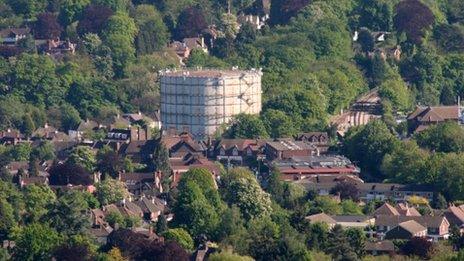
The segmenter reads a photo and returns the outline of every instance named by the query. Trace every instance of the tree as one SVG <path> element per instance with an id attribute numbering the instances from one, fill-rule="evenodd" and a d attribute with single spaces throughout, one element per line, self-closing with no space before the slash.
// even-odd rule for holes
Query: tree
<path id="1" fill-rule="evenodd" d="M 16 244 L 13 254 L 13 260 L 47 260 L 51 258 L 52 250 L 61 243 L 62 239 L 56 231 L 44 224 L 35 223 L 30 225 L 26 226 L 20 228 L 15 231 L 12 237 Z"/>
<path id="2" fill-rule="evenodd" d="M 59 198 L 57 202 L 49 212 L 48 214 L 51 226 L 56 229 L 60 233 L 71 235 L 76 235 L 84 232 L 90 227 L 91 223 L 88 213 L 89 207 L 83 192 L 70 190 L 66 192 Z"/>
<path id="3" fill-rule="evenodd" d="M 240 114 L 235 117 L 235 120 L 229 130 L 227 131 L 230 138 L 249 138 L 247 139 L 265 138 L 269 136 L 264 125 L 260 118 L 256 115 Z"/>
<path id="4" fill-rule="evenodd" d="M 433 208 L 438 209 L 446 209 L 448 206 L 448 204 L 444 196 L 440 193 L 434 193 Z"/>
<path id="5" fill-rule="evenodd" d="M 327 225 L 328 224 L 319 222 L 312 224 L 306 221 L 307 226 L 305 228 L 305 233 L 307 236 L 306 241 L 309 248 L 314 250 L 321 251 L 326 249 L 328 244 L 329 238 L 328 239 L 329 230 Z"/>
<path id="6" fill-rule="evenodd" d="M 169 229 L 162 234 L 165 239 L 165 240 L 170 241 L 170 240 L 175 241 L 186 250 L 193 250 L 194 246 L 194 244 L 193 240 L 187 231 L 181 228 L 176 228 L 174 229 Z"/>
<path id="7" fill-rule="evenodd" d="M 97 189 L 96 194 L 97 198 L 102 205 L 105 205 L 114 203 L 118 202 L 122 200 L 128 196 L 128 192 L 123 182 L 109 178 L 108 178 L 103 181 L 97 184 Z"/>
<path id="8" fill-rule="evenodd" d="M 26 213 L 25 217 L 25 221 L 28 223 L 38 222 L 43 217 L 47 214 L 50 207 L 54 204 L 56 200 L 56 196 L 54 192 L 47 186 L 30 185 L 25 188 L 24 193 L 24 200 Z"/>
<path id="9" fill-rule="evenodd" d="M 387 0 L 379 0 L 381 1 L 373 0 L 363 0 L 359 1 L 359 5 L 355 11 L 359 16 L 359 26 L 363 27 L 367 27 L 375 31 L 391 31 L 393 22 L 393 7 L 391 2 Z"/>
<path id="10" fill-rule="evenodd" d="M 68 131 L 75 128 L 80 124 L 81 120 L 79 113 L 74 107 L 69 104 L 65 103 L 60 106 L 59 109 L 61 113 L 61 119 L 60 126 L 62 130 Z"/>
<path id="11" fill-rule="evenodd" d="M 35 21 L 34 30 L 34 34 L 35 38 L 40 39 L 56 39 L 60 37 L 62 30 L 62 28 L 60 24 L 59 24 L 55 15 L 51 13 L 45 13 L 38 15 L 36 23 Z"/>
<path id="12" fill-rule="evenodd" d="M 272 25 L 278 25 L 287 24 L 292 17 L 293 17 L 302 9 L 308 4 L 310 3 L 310 0 L 272 0 L 271 2 L 270 17 L 270 21 Z"/>
<path id="13" fill-rule="evenodd" d="M 362 51 L 367 53 L 373 51 L 375 46 L 375 42 L 374 38 L 368 30 L 361 30 L 359 33 L 358 38 L 358 42 L 360 43 Z"/>
<path id="14" fill-rule="evenodd" d="M 214 253 L 209 256 L 208 260 L 213 261 L 250 261 L 254 260 L 250 257 L 246 256 L 241 256 L 232 252 L 222 251 L 223 252 L 218 252 Z"/>
<path id="15" fill-rule="evenodd" d="M 108 252 L 108 256 L 110 261 L 124 261 L 126 260 L 119 249 L 120 248 L 112 247 L 110 251 Z"/>
<path id="16" fill-rule="evenodd" d="M 375 176 L 372 177 L 378 180 L 383 180 L 379 167 L 385 155 L 392 152 L 398 141 L 391 133 L 383 121 L 375 120 L 370 122 L 366 125 L 358 128 L 352 129 L 345 135 L 343 151 L 352 160 L 359 163 L 360 167 Z"/>
<path id="17" fill-rule="evenodd" d="M 35 130 L 35 126 L 30 115 L 31 114 L 24 114 L 23 119 L 23 125 L 21 129 L 21 131 L 26 137 L 30 137 Z"/>
<path id="18" fill-rule="evenodd" d="M 66 26 L 80 19 L 84 11 L 86 6 L 90 4 L 91 0 L 65 0 L 60 2 L 61 6 L 60 5 L 59 19 L 60 23 L 65 26 Z"/>
<path id="19" fill-rule="evenodd" d="M 464 181 L 464 154 L 447 153 L 442 156 L 441 163 L 435 171 L 439 174 L 434 176 L 437 178 L 434 180 L 436 183 L 436 187 L 444 194 L 447 199 L 451 200 L 455 200 L 460 199 L 464 197 L 464 191 L 463 187 Z M 434 169 L 429 170 L 434 172 Z"/>
<path id="20" fill-rule="evenodd" d="M 420 146 L 438 152 L 464 152 L 464 131 L 461 126 L 456 123 L 452 122 L 446 122 L 446 123 L 434 125 L 427 129 L 414 136 Z"/>
<path id="21" fill-rule="evenodd" d="M 456 0 L 448 0 L 446 5 L 447 9 L 448 16 L 448 20 L 450 24 L 454 24 L 455 23 L 464 21 L 464 5 L 462 1 Z"/>
<path id="22" fill-rule="evenodd" d="M 72 165 L 79 165 L 85 168 L 88 172 L 93 173 L 94 170 L 96 165 L 96 158 L 95 154 L 90 147 L 82 146 L 78 146 L 74 148 L 74 149 L 70 154 L 68 159 L 67 162 L 68 163 Z"/>
<path id="23" fill-rule="evenodd" d="M 175 37 L 177 40 L 181 40 L 184 38 L 193 37 L 197 37 L 202 31 L 208 27 L 208 25 L 205 19 L 205 16 L 201 9 L 196 7 L 188 7 L 181 12 L 177 20 L 178 22 L 175 31 Z"/>
<path id="24" fill-rule="evenodd" d="M 350 228 L 345 231 L 345 232 L 351 247 L 356 254 L 359 259 L 362 259 L 365 253 L 365 246 L 366 236 L 363 230 L 362 230 L 358 228 Z"/>
<path id="25" fill-rule="evenodd" d="M 134 20 L 125 13 L 121 12 L 117 12 L 109 18 L 103 31 L 104 41 L 111 50 L 111 54 L 113 61 L 114 70 L 117 77 L 122 77 L 127 66 L 135 60 L 135 54 L 134 41 L 136 34 L 137 36 L 138 29 Z"/>
<path id="26" fill-rule="evenodd" d="M 101 6 L 92 4 L 86 7 L 82 16 L 82 18 L 79 22 L 77 27 L 77 31 L 80 36 L 90 33 L 99 34 L 104 28 L 104 26 L 109 18 L 113 15 L 113 11 L 109 8 L 105 6 Z"/>
<path id="27" fill-rule="evenodd" d="M 404 254 L 417 256 L 424 259 L 430 259 L 436 251 L 436 248 L 435 243 L 431 242 L 425 238 L 423 237 L 413 237 L 403 245 L 402 249 L 401 249 Z"/>
<path id="28" fill-rule="evenodd" d="M 47 141 L 41 141 L 38 146 L 33 148 L 30 154 L 32 158 L 42 161 L 46 161 L 55 159 L 55 150 L 51 142 Z"/>
<path id="29" fill-rule="evenodd" d="M 314 200 L 312 208 L 312 210 L 310 210 L 311 214 L 321 213 L 325 213 L 331 215 L 336 215 L 341 213 L 341 209 L 337 201 L 328 196 L 317 196 Z"/>
<path id="30" fill-rule="evenodd" d="M 171 170 L 169 162 L 169 152 L 163 143 L 162 143 L 160 139 L 157 144 L 153 153 L 153 159 L 151 163 L 151 169 L 154 171 L 160 171 L 163 175 L 163 188 L 169 188 L 169 184 L 170 182 L 169 178 L 171 174 Z"/>
<path id="31" fill-rule="evenodd" d="M 158 235 L 160 235 L 164 232 L 168 230 L 168 226 L 166 217 L 165 218 L 164 214 L 163 214 L 159 216 L 157 221 L 156 224 L 156 230 L 155 230 Z"/>
<path id="32" fill-rule="evenodd" d="M 84 260 L 92 260 L 92 255 L 91 251 L 87 245 L 81 244 L 72 244 L 64 243 L 66 244 L 62 244 L 55 249 L 54 249 L 53 253 L 53 257 L 57 260 L 75 261 Z"/>
<path id="33" fill-rule="evenodd" d="M 290 137 L 294 136 L 297 132 L 295 128 L 291 118 L 281 111 L 272 109 L 267 109 L 264 113 L 261 117 L 262 117 L 262 121 L 266 129 L 268 134 L 269 133 L 272 138 L 283 138 Z"/>
<path id="34" fill-rule="evenodd" d="M 0 215 L 2 218 L 0 221 L 0 238 L 5 240 L 8 236 L 11 230 L 15 225 L 17 222 L 16 217 L 15 219 L 13 208 L 11 204 L 6 200 L 2 198 L 1 200 L 0 198 Z"/>
<path id="35" fill-rule="evenodd" d="M 125 11 L 127 6 L 128 5 L 130 1 L 126 0 L 94 0 L 94 3 L 101 6 L 105 6 L 110 8 L 114 11 Z"/>
<path id="36" fill-rule="evenodd" d="M 262 218 L 260 219 L 255 219 L 250 221 L 248 232 L 249 234 L 249 240 L 254 243 L 251 243 L 249 249 L 249 254 L 254 258 L 260 260 L 272 260 L 276 255 L 279 247 L 277 247 L 280 234 L 279 226 L 269 218 Z"/>
<path id="37" fill-rule="evenodd" d="M 408 0 L 399 2 L 395 8 L 394 25 L 398 32 L 404 32 L 410 42 L 419 45 L 422 41 L 422 39 L 425 35 L 425 30 L 429 28 L 434 22 L 435 18 L 432 12 L 426 5 L 422 3 L 418 0 Z"/>
<path id="38" fill-rule="evenodd" d="M 63 101 L 66 90 L 65 86 L 61 86 L 58 78 L 56 74 L 56 65 L 50 57 L 42 55 L 30 54 L 22 54 L 16 62 L 14 67 L 14 71 L 12 93 L 34 105 L 43 106 L 50 106 L 61 103 Z"/>
<path id="39" fill-rule="evenodd" d="M 211 237 L 215 233 L 219 220 L 218 210 L 220 210 L 220 204 L 221 204 L 217 190 L 210 185 L 214 182 L 211 175 L 207 170 L 199 169 L 194 169 L 184 174 L 178 184 L 178 194 L 176 198 L 177 201 L 174 207 L 175 218 L 174 219 L 175 223 L 187 229 L 192 236 L 195 237 L 201 234 L 204 234 Z"/>
<path id="40" fill-rule="evenodd" d="M 161 14 L 152 6 L 148 5 L 138 5 L 135 11 L 135 21 L 139 28 L 139 32 L 136 38 L 137 54 L 150 54 L 156 51 L 162 50 L 166 46 L 168 42 L 170 37 L 169 32 L 166 26 L 163 21 Z"/>
<path id="41" fill-rule="evenodd" d="M 15 14 L 22 14 L 26 16 L 28 18 L 32 18 L 36 16 L 36 14 L 43 12 L 47 6 L 47 0 L 32 0 L 34 1 L 28 0 L 6 0 L 5 2 L 14 10 Z"/>
<path id="42" fill-rule="evenodd" d="M 409 184 L 421 184 L 425 181 L 422 175 L 425 170 L 426 172 L 426 163 L 430 157 L 427 152 L 419 148 L 413 140 L 408 142 L 403 142 L 389 154 L 384 157 L 381 168 L 386 177 L 388 177 L 397 182 Z"/>
<path id="43" fill-rule="evenodd" d="M 118 153 L 113 150 L 109 147 L 106 146 L 99 150 L 96 157 L 97 159 L 97 170 L 101 172 L 104 175 L 108 175 L 113 178 L 117 178 L 119 174 L 123 169 L 123 164 L 124 164 L 123 160 L 119 155 Z"/>
<path id="44" fill-rule="evenodd" d="M 49 180 L 50 185 L 66 186 L 70 184 L 73 185 L 83 185 L 85 186 L 93 184 L 93 180 L 91 175 L 83 166 L 77 165 L 73 163 L 66 162 L 64 163 L 58 163 L 53 165 L 49 171 L 50 175 Z"/>
<path id="45" fill-rule="evenodd" d="M 359 200 L 360 192 L 356 185 L 350 182 L 338 182 L 336 186 L 331 189 L 330 193 L 333 194 L 339 194 L 341 199 L 343 200 L 348 199 L 355 201 Z"/>
<path id="46" fill-rule="evenodd" d="M 249 170 L 242 168 L 236 168 L 231 170 L 223 177 L 224 197 L 230 205 L 236 205 L 241 211 L 243 217 L 247 220 L 269 216 L 271 212 L 271 204 L 270 195 L 263 191 L 253 174 Z"/>
<path id="47" fill-rule="evenodd" d="M 329 237 L 328 246 L 326 250 L 327 253 L 331 254 L 334 260 L 357 260 L 356 254 L 354 252 L 343 229 L 340 225 L 335 225 L 329 233 Z"/>

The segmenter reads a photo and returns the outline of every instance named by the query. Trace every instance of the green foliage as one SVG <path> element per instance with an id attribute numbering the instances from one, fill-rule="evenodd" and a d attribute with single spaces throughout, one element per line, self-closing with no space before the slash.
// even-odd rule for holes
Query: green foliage
<path id="1" fill-rule="evenodd" d="M 33 223 L 33 224 L 19 228 L 14 231 L 12 238 L 16 243 L 16 247 L 14 248 L 13 259 L 16 260 L 46 260 L 50 259 L 52 250 L 61 243 L 62 239 L 58 233 L 54 230 L 46 225 L 41 224 L 37 223 Z"/>
<path id="2" fill-rule="evenodd" d="M 136 40 L 137 54 L 149 54 L 163 49 L 167 45 L 170 36 L 167 28 L 163 21 L 161 14 L 152 6 L 148 5 L 140 5 L 136 7 L 134 17 L 139 30 Z"/>
<path id="3" fill-rule="evenodd" d="M 181 228 L 176 228 L 174 229 L 169 229 L 162 234 L 165 239 L 165 240 L 170 241 L 170 240 L 175 241 L 186 250 L 193 250 L 194 246 L 194 242 L 193 240 L 187 231 Z"/>
<path id="4" fill-rule="evenodd" d="M 206 169 L 198 168 L 194 168 L 183 174 L 177 188 L 178 190 L 177 201 L 174 207 L 175 219 L 176 224 L 187 229 L 191 235 L 195 237 L 201 234 L 205 234 L 209 236 L 213 236 L 220 221 L 219 214 L 222 208 L 222 204 L 211 173 Z"/>
<path id="5" fill-rule="evenodd" d="M 24 190 L 24 201 L 26 214 L 24 219 L 29 223 L 37 222 L 47 214 L 49 209 L 54 204 L 56 200 L 56 196 L 52 190 L 47 186 L 28 185 Z"/>
<path id="6" fill-rule="evenodd" d="M 344 229 L 339 225 L 335 225 L 329 233 L 329 239 L 328 246 L 326 250 L 327 253 L 331 254 L 334 260 L 357 260 L 356 255 L 353 250 L 350 244 L 351 243 L 346 235 Z"/>
<path id="7" fill-rule="evenodd" d="M 68 159 L 68 163 L 83 166 L 88 172 L 92 173 L 95 168 L 97 162 L 95 154 L 90 147 L 82 146 L 78 146 L 74 148 L 74 149 L 71 153 Z"/>
<path id="8" fill-rule="evenodd" d="M 101 205 L 105 205 L 114 203 L 118 202 L 122 200 L 128 196 L 128 192 L 125 186 L 125 184 L 117 180 L 115 180 L 111 178 L 106 178 L 105 180 L 97 184 L 97 187 L 96 196 Z"/>
<path id="9" fill-rule="evenodd" d="M 246 256 L 241 256 L 237 254 L 235 254 L 231 252 L 221 251 L 223 252 L 215 253 L 214 253 L 209 256 L 209 260 L 214 261 L 250 261 L 254 260 L 250 257 Z"/>
<path id="10" fill-rule="evenodd" d="M 360 167 L 368 173 L 372 174 L 374 179 L 381 180 L 384 178 L 380 173 L 379 167 L 385 155 L 392 152 L 398 142 L 397 138 L 393 136 L 385 124 L 378 120 L 370 121 L 367 125 L 357 128 L 352 128 L 345 136 L 343 151 L 352 160 L 359 162 Z"/>
<path id="11" fill-rule="evenodd" d="M 269 216 L 271 212 L 271 202 L 269 194 L 263 191 L 251 171 L 243 168 L 236 168 L 229 171 L 222 179 L 224 190 L 224 197 L 229 204 L 230 205 L 236 205 L 241 211 L 243 217 L 247 220 Z"/>
<path id="12" fill-rule="evenodd" d="M 424 178 L 422 175 L 426 170 L 427 163 L 429 156 L 427 152 L 419 148 L 413 140 L 408 142 L 404 142 L 395 148 L 394 148 L 392 152 L 384 157 L 381 168 L 386 177 L 394 181 L 413 184 L 414 183 L 420 183 L 424 182 Z"/>
<path id="13" fill-rule="evenodd" d="M 11 230 L 16 224 L 17 221 L 15 217 L 12 205 L 6 200 L 4 199 L 0 199 L 0 215 L 2 218 L 0 221 L 0 238 L 5 239 L 9 234 Z"/>
<path id="14" fill-rule="evenodd" d="M 234 123 L 230 127 L 226 134 L 230 138 L 247 138 L 251 139 L 260 138 L 267 138 L 268 134 L 264 125 L 260 118 L 256 115 L 240 114 L 235 117 Z"/>
<path id="15" fill-rule="evenodd" d="M 376 1 L 378 0 L 360 0 L 358 5 L 355 11 L 359 17 L 359 26 L 369 28 L 375 31 L 391 31 L 393 23 L 393 1 L 385 0 Z"/>
<path id="16" fill-rule="evenodd" d="M 414 136 L 420 146 L 436 152 L 464 152 L 464 131 L 461 126 L 454 122 L 450 122 L 446 123 L 434 125 L 427 129 L 421 132 Z"/>
<path id="17" fill-rule="evenodd" d="M 48 213 L 51 226 L 57 230 L 58 232 L 63 233 L 70 235 L 75 235 L 83 233 L 90 227 L 91 223 L 90 218 L 88 215 L 89 206 L 84 195 L 84 192 L 76 191 L 69 191 L 60 197 L 56 203 Z"/>
<path id="18" fill-rule="evenodd" d="M 355 202 L 351 200 L 343 200 L 340 205 L 342 213 L 345 215 L 363 215 L 361 207 Z"/>

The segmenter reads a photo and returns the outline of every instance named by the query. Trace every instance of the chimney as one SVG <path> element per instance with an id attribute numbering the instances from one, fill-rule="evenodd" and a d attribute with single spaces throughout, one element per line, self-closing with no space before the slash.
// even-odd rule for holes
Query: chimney
<path id="1" fill-rule="evenodd" d="M 124 207 L 126 203 L 126 199 L 124 197 L 121 202 L 121 203 Z"/>
<path id="2" fill-rule="evenodd" d="M 44 128 L 48 128 L 49 126 L 47 122 L 46 122 L 44 126 Z"/>

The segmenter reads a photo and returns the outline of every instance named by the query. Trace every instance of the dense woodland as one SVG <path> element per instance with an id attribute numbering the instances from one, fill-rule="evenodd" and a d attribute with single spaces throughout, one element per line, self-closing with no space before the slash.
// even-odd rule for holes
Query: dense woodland
<path id="1" fill-rule="evenodd" d="M 142 112 L 148 115 L 155 113 L 159 105 L 158 70 L 180 66 L 178 57 L 166 47 L 172 41 L 197 36 L 213 24 L 218 31 L 218 38 L 208 54 L 195 49 L 185 64 L 189 67 L 240 68 L 263 68 L 263 112 L 254 116 L 241 115 L 222 135 L 239 138 L 289 137 L 301 131 L 333 131 L 328 118 L 347 108 L 358 96 L 377 87 L 382 98 L 382 119 L 349 131 L 339 145 L 334 147 L 359 165 L 366 180 L 432 185 L 439 191 L 434 207 L 445 208 L 447 201 L 464 201 L 464 130 L 456 124 L 437 125 L 406 141 L 401 140 L 408 128 L 395 120 L 412 111 L 416 105 L 455 104 L 464 91 L 464 0 L 272 0 L 269 7 L 257 0 L 0 0 L 0 29 L 11 27 L 29 27 L 35 39 L 65 38 L 79 45 L 76 54 L 56 59 L 37 53 L 32 36 L 22 40 L 19 48 L 0 47 L 0 130 L 15 128 L 27 135 L 47 123 L 63 131 L 75 128 L 82 120 L 91 119 L 101 122 L 121 112 Z M 113 235 L 112 246 L 99 247 L 87 233 L 89 209 L 121 200 L 127 193 L 119 182 L 111 178 L 120 170 L 134 170 L 133 166 L 106 147 L 96 155 L 83 148 L 76 148 L 61 169 L 51 169 L 51 181 L 60 184 L 73 178 L 77 184 L 89 184 L 89 173 L 97 170 L 109 177 L 97 185 L 97 193 L 65 192 L 56 194 L 47 187 L 31 186 L 17 190 L 4 167 L 10 161 L 30 161 L 33 169 L 37 161 L 54 159 L 56 155 L 48 142 L 33 148 L 27 144 L 0 148 L 2 173 L 0 184 L 0 238 L 14 240 L 17 246 L 12 254 L 1 248 L 0 259 L 31 260 L 49 260 L 52 256 L 60 260 L 186 260 L 190 252 L 207 239 L 217 243 L 221 251 L 211 256 L 211 260 L 310 260 L 357 260 L 363 258 L 364 232 L 353 229 L 344 230 L 338 226 L 331 230 L 321 224 L 309 225 L 304 219 L 305 215 L 322 212 L 332 214 L 370 214 L 376 206 L 375 202 L 362 208 L 355 203 L 357 199 L 348 193 L 341 203 L 306 192 L 299 186 L 281 182 L 276 172 L 260 183 L 249 170 L 237 169 L 225 172 L 217 190 L 210 175 L 200 170 L 191 171 L 183 177 L 176 190 L 169 193 L 169 205 L 176 217 L 168 225 L 162 217 L 153 228 L 167 239 L 165 243 L 148 242 L 129 230 L 121 229 Z M 462 260 L 464 253 L 453 254 L 449 245 L 429 246 L 426 241 L 399 244 L 403 254 L 443 260 Z M 271 17 L 260 31 L 245 23 L 238 27 L 237 16 L 244 14 L 264 15 L 268 8 Z M 130 229 L 138 221 L 113 216 L 111 222 Z M 373 36 L 375 32 L 389 32 L 386 41 L 378 43 Z M 464 239 L 453 233 L 452 246 L 462 247 Z M 387 54 L 397 47 L 401 48 L 401 59 L 396 59 Z M 359 34 L 358 41 L 352 41 L 356 30 Z"/>

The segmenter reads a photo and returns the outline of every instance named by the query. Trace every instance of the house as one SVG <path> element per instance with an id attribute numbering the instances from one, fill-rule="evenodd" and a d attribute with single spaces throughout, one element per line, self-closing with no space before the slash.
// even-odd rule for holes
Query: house
<path id="1" fill-rule="evenodd" d="M 73 43 L 69 40 L 63 41 L 59 39 L 48 39 L 44 41 L 40 40 L 37 40 L 36 43 L 37 48 L 40 53 L 44 53 L 51 56 L 55 58 L 58 58 L 66 54 L 74 54 L 77 46 L 77 44 Z"/>
<path id="2" fill-rule="evenodd" d="M 44 126 L 37 129 L 32 133 L 32 139 L 35 140 L 41 140 L 60 141 L 68 141 L 70 140 L 69 136 L 65 133 L 60 131 L 54 127 L 49 125 L 46 122 Z"/>
<path id="3" fill-rule="evenodd" d="M 425 237 L 427 234 L 427 228 L 423 226 L 414 220 L 407 220 L 409 221 L 402 222 L 398 224 L 398 225 L 386 232 L 385 237 L 385 239 L 401 239 L 406 240 L 410 239 L 414 237 Z"/>
<path id="4" fill-rule="evenodd" d="M 87 120 L 81 122 L 75 130 L 69 130 L 68 133 L 69 137 L 73 140 L 82 141 L 86 138 L 85 136 L 90 133 L 96 131 L 101 128 L 103 127 L 103 126 L 95 121 L 87 119 Z"/>
<path id="5" fill-rule="evenodd" d="M 378 255 L 393 255 L 395 252 L 395 247 L 392 241 L 386 240 L 382 240 L 384 241 L 367 241 L 365 242 L 365 246 L 364 248 L 366 253 L 369 255 L 377 256 Z"/>
<path id="6" fill-rule="evenodd" d="M 431 125 L 445 122 L 450 121 L 459 122 L 461 114 L 459 106 L 430 106 L 424 107 L 418 106 L 416 110 L 407 117 L 408 125 L 409 129 L 411 133 L 423 131 Z"/>
<path id="7" fill-rule="evenodd" d="M 265 146 L 265 150 L 266 158 L 268 161 L 289 159 L 296 156 L 318 156 L 320 153 L 316 146 L 310 144 L 303 141 L 294 141 L 290 139 L 280 139 L 282 140 L 270 141 L 266 142 Z"/>
<path id="8" fill-rule="evenodd" d="M 20 40 L 26 38 L 30 33 L 30 29 L 28 28 L 5 28 L 7 29 L 0 30 L 0 35 L 2 43 L 2 44 L 7 45 L 17 45 Z"/>
<path id="9" fill-rule="evenodd" d="M 338 185 L 339 183 L 346 182 L 354 184 L 359 183 L 365 182 L 356 175 L 350 175 L 328 174 L 322 174 L 320 175 L 312 175 L 302 179 L 291 181 L 295 184 L 299 184 L 309 191 L 316 191 L 318 195 L 325 196 L 330 195 L 332 189 Z"/>
<path id="10" fill-rule="evenodd" d="M 389 199 L 395 202 L 403 202 L 407 201 L 410 197 L 415 196 L 423 197 L 430 201 L 433 200 L 433 188 L 429 186 L 411 185 L 405 185 L 393 183 L 362 183 L 357 185 L 360 191 L 360 195 L 361 200 L 365 201 L 378 200 L 384 201 Z"/>
<path id="11" fill-rule="evenodd" d="M 221 171 L 220 166 L 213 162 L 207 159 L 206 157 L 199 155 L 188 154 L 183 158 L 170 158 L 169 161 L 172 172 L 172 180 L 171 187 L 175 187 L 181 178 L 182 174 L 193 168 L 203 168 L 209 170 L 215 179 L 220 175 Z"/>
<path id="12" fill-rule="evenodd" d="M 119 148 L 118 153 L 123 156 L 131 159 L 135 163 L 145 163 L 151 160 L 155 149 L 157 145 L 157 140 L 136 140 L 134 141 L 130 141 L 127 143 L 123 143 Z"/>
<path id="13" fill-rule="evenodd" d="M 153 194 L 155 190 L 159 187 L 160 179 L 157 173 L 150 172 L 146 173 L 133 173 L 123 172 L 118 174 L 118 179 L 125 184 L 128 190 L 132 194 L 136 195 L 149 194 L 147 195 Z"/>
<path id="14" fill-rule="evenodd" d="M 200 155 L 206 155 L 207 149 L 206 145 L 203 142 L 195 141 L 192 135 L 188 133 L 182 133 L 180 134 L 168 134 L 162 137 L 159 141 L 166 147 L 169 152 L 169 157 L 172 158 L 183 159 L 187 154 Z"/>
<path id="15" fill-rule="evenodd" d="M 421 216 L 421 214 L 414 207 L 410 207 L 407 203 L 400 203 L 395 207 L 386 202 L 385 203 L 374 211 L 373 215 L 376 216 L 382 215 L 389 216 Z"/>
<path id="16" fill-rule="evenodd" d="M 312 224 L 317 223 L 325 223 L 328 225 L 329 229 L 333 228 L 337 223 L 335 219 L 334 219 L 330 216 L 324 213 L 318 213 L 320 214 L 316 214 L 305 217 L 305 220 Z"/>
<path id="17" fill-rule="evenodd" d="M 172 42 L 169 46 L 169 48 L 175 52 L 181 61 L 185 60 L 189 57 L 191 52 L 195 49 L 199 49 L 206 53 L 208 53 L 208 49 L 206 44 L 205 43 L 205 38 L 203 37 L 194 37 L 192 38 L 185 38 L 181 41 L 183 42 L 176 41 Z"/>
<path id="18" fill-rule="evenodd" d="M 435 241 L 449 238 L 449 228 L 450 224 L 447 219 L 443 216 L 397 216 L 393 217 L 390 215 L 377 215 L 375 220 L 375 224 L 377 235 L 381 238 L 383 238 L 387 232 L 396 227 L 401 223 L 412 220 L 418 223 L 427 229 L 426 236 L 431 239 Z"/>
<path id="19" fill-rule="evenodd" d="M 240 25 L 241 26 L 246 23 L 248 23 L 252 25 L 254 29 L 258 30 L 262 29 L 266 22 L 269 18 L 269 16 L 267 15 L 262 16 L 250 14 L 240 14 L 237 18 L 237 20 Z"/>
<path id="20" fill-rule="evenodd" d="M 456 206 L 454 205 L 450 205 L 443 214 L 447 219 L 449 222 L 451 226 L 457 226 L 462 232 L 464 229 L 464 205 Z"/>
<path id="21" fill-rule="evenodd" d="M 25 177 L 19 176 L 19 186 L 22 188 L 29 185 L 43 185 L 48 186 L 49 182 L 48 177 L 40 176 L 29 177 Z"/>
<path id="22" fill-rule="evenodd" d="M 25 136 L 18 130 L 7 129 L 6 131 L 1 131 L 0 134 L 0 144 L 5 145 L 15 145 L 25 140 Z"/>
<path id="23" fill-rule="evenodd" d="M 375 223 L 375 217 L 362 215 L 335 215 L 331 216 L 333 220 L 335 220 L 336 224 L 340 225 L 345 228 L 357 228 L 364 229 L 368 227 L 373 226 Z"/>
<path id="24" fill-rule="evenodd" d="M 298 134 L 295 138 L 295 140 L 300 141 L 304 141 L 308 143 L 316 146 L 321 154 L 323 154 L 327 152 L 329 147 L 329 141 L 328 133 L 326 132 L 310 132 L 306 133 L 302 133 Z"/>
<path id="25" fill-rule="evenodd" d="M 250 161 L 256 160 L 259 154 L 262 154 L 263 149 L 266 142 L 265 140 L 253 139 L 221 139 L 213 144 L 208 151 L 208 157 L 216 159 L 218 161 L 227 165 L 231 164 L 240 166 L 245 165 Z"/>
<path id="26" fill-rule="evenodd" d="M 156 197 L 153 197 L 149 198 L 145 196 L 143 196 L 135 202 L 141 209 L 143 213 L 143 218 L 148 221 L 155 222 L 157 221 L 159 216 L 163 214 L 164 214 L 166 208 L 166 202 Z"/>
<path id="27" fill-rule="evenodd" d="M 140 112 L 134 113 L 122 114 L 122 118 L 126 119 L 131 125 L 137 125 L 146 126 L 150 128 L 156 128 L 160 130 L 162 130 L 161 129 L 160 113 L 158 109 L 153 115 L 153 118 L 145 115 Z"/>
<path id="28" fill-rule="evenodd" d="M 271 163 L 273 167 L 281 173 L 281 178 L 288 181 L 305 179 L 320 176 L 318 177 L 325 176 L 357 176 L 361 170 L 352 164 L 350 160 L 345 157 L 337 155 L 327 156 L 329 155 L 320 156 L 294 156 L 289 159 L 283 160 L 277 160 Z"/>

